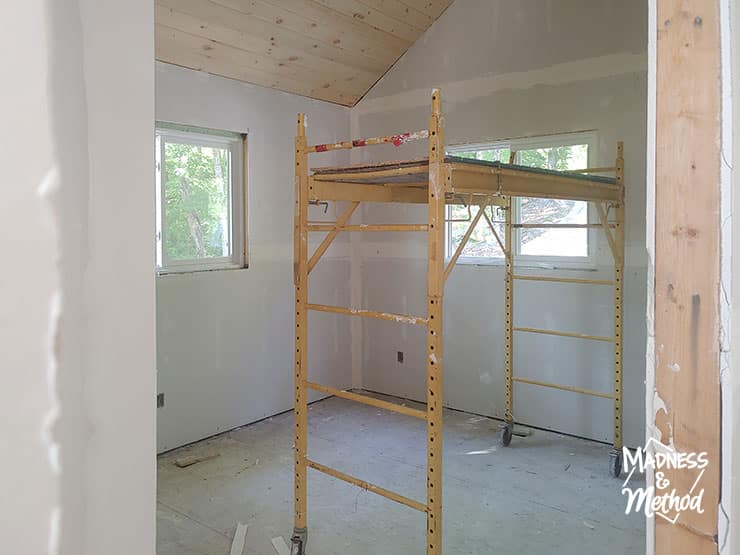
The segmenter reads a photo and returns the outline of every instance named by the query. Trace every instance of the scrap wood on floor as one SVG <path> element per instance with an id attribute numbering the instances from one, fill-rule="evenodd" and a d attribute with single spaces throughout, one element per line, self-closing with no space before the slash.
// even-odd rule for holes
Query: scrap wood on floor
<path id="1" fill-rule="evenodd" d="M 290 550 L 288 546 L 283 537 L 279 536 L 271 539 L 271 541 L 278 555 L 290 555 Z"/>
<path id="2" fill-rule="evenodd" d="M 211 453 L 213 454 L 191 455 L 179 458 L 174 461 L 175 466 L 181 468 L 185 468 L 193 465 L 198 463 L 214 459 L 220 456 L 220 453 Z"/>
<path id="3" fill-rule="evenodd" d="M 240 522 L 237 525 L 233 539 L 230 551 L 230 555 L 243 555 L 244 548 L 246 539 L 247 529 L 247 525 Z"/>

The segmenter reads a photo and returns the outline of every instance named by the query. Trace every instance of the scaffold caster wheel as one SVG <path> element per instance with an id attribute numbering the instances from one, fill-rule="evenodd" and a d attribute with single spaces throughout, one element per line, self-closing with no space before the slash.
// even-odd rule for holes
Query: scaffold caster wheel
<path id="1" fill-rule="evenodd" d="M 622 460 L 619 452 L 614 451 L 609 454 L 610 459 L 609 462 L 609 473 L 612 477 L 617 478 L 620 476 L 622 468 Z"/>
<path id="2" fill-rule="evenodd" d="M 509 446 L 513 435 L 513 423 L 507 423 L 503 428 L 501 432 L 501 441 L 504 446 Z"/>
<path id="3" fill-rule="evenodd" d="M 303 541 L 295 536 L 291 538 L 291 550 L 290 555 L 306 555 L 305 548 Z"/>
<path id="4" fill-rule="evenodd" d="M 307 531 L 308 530 L 304 529 L 300 530 L 296 529 L 291 539 L 291 548 L 290 555 L 306 555 Z"/>

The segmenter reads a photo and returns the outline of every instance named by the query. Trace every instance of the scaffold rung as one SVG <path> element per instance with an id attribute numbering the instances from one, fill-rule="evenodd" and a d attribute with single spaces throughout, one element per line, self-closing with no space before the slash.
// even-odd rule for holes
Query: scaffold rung
<path id="1" fill-rule="evenodd" d="M 578 278 L 553 277 L 522 275 L 511 275 L 512 279 L 526 281 L 550 282 L 582 284 L 601 285 L 607 285 L 612 286 L 616 283 L 612 280 L 602 280 Z"/>
<path id="2" fill-rule="evenodd" d="M 541 381 L 518 377 L 513 377 L 512 380 L 518 382 L 525 383 L 572 392 L 609 399 L 613 399 L 615 395 L 576 387 L 549 383 Z"/>
<path id="3" fill-rule="evenodd" d="M 373 311 L 361 309 L 357 309 L 316 304 L 307 304 L 306 308 L 310 310 L 333 313 L 373 318 L 395 322 L 419 325 L 426 325 L 428 321 L 426 318 Z"/>
<path id="4" fill-rule="evenodd" d="M 325 224 L 314 223 L 307 226 L 308 231 L 315 232 L 330 232 L 334 231 L 357 232 L 418 232 L 427 231 L 428 227 L 427 224 L 368 224 L 346 225 L 339 225 L 331 223 Z"/>
<path id="5" fill-rule="evenodd" d="M 573 224 L 565 223 L 561 224 L 555 223 L 520 223 L 518 224 L 512 224 L 512 228 L 523 229 L 594 229 L 598 229 L 603 227 L 601 223 L 585 224 Z M 500 223 L 499 221 L 494 223 Z M 611 224 L 613 228 L 613 224 Z"/>
<path id="6" fill-rule="evenodd" d="M 542 334 L 566 337 L 599 341 L 606 342 L 614 342 L 614 337 L 608 337 L 568 332 L 564 332 L 560 331 L 526 327 L 513 327 L 513 331 Z"/>
<path id="7" fill-rule="evenodd" d="M 306 382 L 306 387 L 341 398 L 361 403 L 378 408 L 387 410 L 425 420 L 427 415 L 425 411 L 420 410 L 367 396 L 318 384 L 311 382 Z"/>
<path id="8" fill-rule="evenodd" d="M 411 499 L 386 489 L 357 478 L 311 460 L 306 458 L 305 462 L 307 466 L 325 474 L 352 484 L 356 486 L 417 510 L 426 513 L 428 508 L 423 504 Z"/>

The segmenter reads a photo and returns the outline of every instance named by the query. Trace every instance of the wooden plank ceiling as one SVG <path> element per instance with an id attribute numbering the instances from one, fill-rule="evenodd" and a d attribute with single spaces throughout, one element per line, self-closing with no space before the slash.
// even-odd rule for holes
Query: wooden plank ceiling
<path id="1" fill-rule="evenodd" d="M 354 105 L 454 0 L 156 0 L 156 58 L 161 61 L 276 89 L 349 106 Z"/>

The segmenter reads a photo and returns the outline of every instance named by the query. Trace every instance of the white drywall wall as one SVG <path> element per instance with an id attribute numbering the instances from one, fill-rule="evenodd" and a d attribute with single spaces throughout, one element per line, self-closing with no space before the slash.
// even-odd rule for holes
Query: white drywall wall
<path id="1" fill-rule="evenodd" d="M 11 262 L 0 277 L 0 304 L 3 308 L 0 328 L 3 381 L 0 396 L 0 418 L 5 445 L 0 510 L 0 553 L 127 554 L 153 555 L 155 539 L 155 322 L 151 240 L 154 200 L 151 190 L 153 175 L 152 138 L 154 109 L 153 46 L 153 3 L 149 0 L 120 3 L 107 0 L 30 1 L 14 4 L 12 14 L 2 19 L 3 101 L 0 107 L 5 139 L 0 155 L 5 179 L 0 214 L 5 257 Z"/>
<path id="2" fill-rule="evenodd" d="M 156 64 L 156 116 L 158 120 L 248 133 L 249 269 L 168 275 L 157 278 L 158 389 L 165 394 L 165 406 L 158 412 L 158 450 L 165 450 L 290 409 L 293 405 L 294 329 L 293 241 L 294 187 L 293 150 L 297 112 L 307 113 L 307 131 L 309 143 L 331 142 L 349 137 L 349 110 L 342 107 L 165 64 Z M 309 320 L 309 376 L 318 382 L 337 387 L 351 386 L 351 338 L 345 316 L 311 313 Z M 310 302 L 350 306 L 350 262 L 347 238 L 342 236 L 310 275 Z M 311 156 L 310 165 L 328 165 L 348 159 L 334 154 Z M 311 209 L 311 219 L 333 217 L 333 205 L 325 217 L 319 209 Z"/>
<path id="3" fill-rule="evenodd" d="M 3 498 L 0 508 L 0 553 L 48 553 L 53 528 L 58 530 L 61 479 L 50 430 L 59 409 L 55 384 L 57 365 L 52 347 L 58 324 L 55 307 L 59 304 L 60 274 L 56 263 L 58 230 L 53 219 L 48 197 L 50 187 L 59 183 L 55 175 L 55 156 L 50 124 L 48 32 L 46 24 L 46 1 L 30 0 L 17 6 L 12 18 L 3 18 L 0 24 L 0 59 L 4 68 L 4 91 L 0 111 L 0 119 L 7 134 L 0 152 L 0 165 L 4 168 L 2 186 L 4 197 L 0 205 L 0 230 L 4 254 L 13 264 L 5 267 L 0 277 L 0 371 L 3 384 L 0 388 L 0 432 L 7 447 L 0 480 Z"/>
<path id="4" fill-rule="evenodd" d="M 353 138 L 426 128 L 429 115 L 429 94 L 432 87 L 441 86 L 447 145 L 596 129 L 599 140 L 591 161 L 593 165 L 613 165 L 617 140 L 625 141 L 626 189 L 626 246 L 624 332 L 624 436 L 627 445 L 640 445 L 644 439 L 645 255 L 646 45 L 647 5 L 637 0 L 625 2 L 570 0 L 557 2 L 457 0 L 352 111 Z M 504 416 L 503 333 L 503 268 L 459 265 L 447 282 L 445 304 L 445 400 L 448 406 L 489 415 Z M 376 233 L 362 240 L 363 308 L 415 314 L 424 314 L 426 255 L 425 238 Z M 425 345 L 423 331 L 384 322 L 363 322 L 362 384 L 369 389 L 423 400 L 425 389 Z M 515 370 L 527 377 L 606 391 L 612 390 L 612 346 L 569 339 L 518 335 L 515 340 Z M 516 324 L 610 335 L 612 323 L 611 290 L 573 285 L 517 283 L 515 292 Z M 611 401 L 515 383 L 514 415 L 520 421 L 606 441 L 612 438 Z M 364 222 L 425 221 L 425 208 L 373 205 L 363 211 Z M 423 142 L 398 150 L 386 146 L 352 153 L 358 162 L 370 156 L 397 159 L 426 154 Z M 560 272 L 579 277 L 610 277 L 610 257 L 603 238 L 597 234 L 597 269 L 592 272 Z M 404 364 L 395 363 L 398 350 L 406 352 Z"/>

